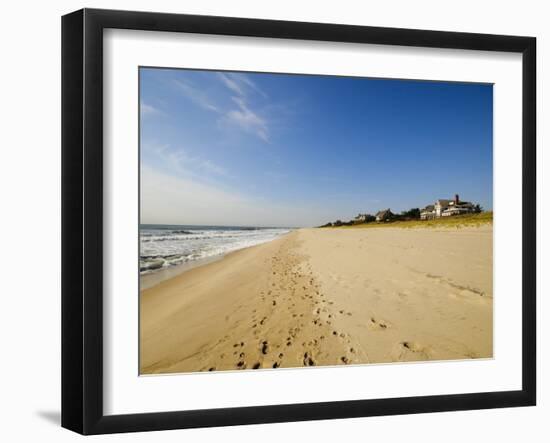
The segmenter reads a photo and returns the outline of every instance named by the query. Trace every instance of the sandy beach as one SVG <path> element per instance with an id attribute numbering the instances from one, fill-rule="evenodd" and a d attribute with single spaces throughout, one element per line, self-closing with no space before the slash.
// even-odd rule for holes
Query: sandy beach
<path id="1" fill-rule="evenodd" d="M 140 371 L 144 374 L 398 362 L 432 360 L 491 358 L 493 346 L 492 225 L 485 226 L 442 229 L 402 229 L 389 227 L 368 229 L 305 229 L 294 231 L 273 241 L 234 252 L 217 261 L 190 270 L 142 291 L 140 301 Z"/>

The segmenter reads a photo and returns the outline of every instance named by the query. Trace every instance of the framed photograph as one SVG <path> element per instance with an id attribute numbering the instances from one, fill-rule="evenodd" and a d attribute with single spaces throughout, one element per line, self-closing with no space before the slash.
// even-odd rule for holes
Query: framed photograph
<path id="1" fill-rule="evenodd" d="M 83 434 L 94 434 L 536 405 L 536 279 L 535 38 L 218 17 L 83 9 L 62 17 L 62 426 Z"/>

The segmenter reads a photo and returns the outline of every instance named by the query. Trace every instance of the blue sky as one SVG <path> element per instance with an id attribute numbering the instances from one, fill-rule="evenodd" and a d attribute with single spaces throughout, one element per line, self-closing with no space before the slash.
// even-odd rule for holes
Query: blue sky
<path id="1" fill-rule="evenodd" d="M 492 85 L 337 77 L 140 68 L 141 178 L 141 223 L 283 226 L 313 226 L 337 219 L 350 219 L 360 212 L 372 213 L 388 207 L 397 212 L 414 207 L 422 207 L 439 198 L 452 198 L 456 192 L 465 200 L 479 203 L 486 209 L 492 208 Z"/>

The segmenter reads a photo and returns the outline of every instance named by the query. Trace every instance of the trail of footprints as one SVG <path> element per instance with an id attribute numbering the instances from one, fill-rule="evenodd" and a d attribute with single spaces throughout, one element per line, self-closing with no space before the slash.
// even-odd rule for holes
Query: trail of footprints
<path id="1" fill-rule="evenodd" d="M 310 266 L 283 244 L 277 254 L 271 258 L 271 273 L 265 289 L 258 293 L 263 305 L 251 311 L 250 326 L 255 340 L 251 343 L 240 341 L 234 341 L 232 355 L 220 354 L 218 359 L 219 365 L 207 365 L 201 370 L 212 371 L 219 369 L 252 369 L 307 366 L 316 366 L 319 358 L 323 360 L 323 364 L 351 364 L 358 355 L 358 350 L 353 346 L 348 334 L 333 327 L 333 322 L 337 316 L 353 316 L 351 312 L 334 308 L 334 302 L 326 297 L 312 275 Z M 224 345 L 231 337 L 227 335 L 217 342 Z M 283 337 L 284 339 L 270 342 L 268 337 Z M 342 353 L 339 358 L 334 355 L 336 349 Z M 361 362 L 365 362 L 365 356 L 361 355 Z M 210 353 L 215 352 L 215 346 Z"/>
<path id="2" fill-rule="evenodd" d="M 325 295 L 313 276 L 311 266 L 284 242 L 275 256 L 270 259 L 271 272 L 264 288 L 258 294 L 262 303 L 250 312 L 250 323 L 244 326 L 236 322 L 230 326 L 232 331 L 219 340 L 208 352 L 208 362 L 204 361 L 203 371 L 253 369 L 308 366 L 361 363 L 368 363 L 368 356 L 365 351 L 353 343 L 350 336 L 336 327 L 339 317 L 353 317 L 353 313 L 339 307 Z M 414 341 L 398 341 L 392 348 L 392 361 L 412 360 L 429 360 L 433 353 L 432 349 Z M 372 316 L 361 320 L 368 330 L 379 334 L 392 328 L 392 324 L 384 319 Z M 483 297 L 487 295 L 477 289 L 461 286 L 437 276 L 426 274 L 426 278 L 434 279 L 464 294 L 472 294 Z M 225 349 L 229 340 L 233 340 L 232 352 L 218 352 L 219 347 Z M 235 337 L 249 336 L 249 327 L 254 338 L 250 341 L 236 341 Z M 406 299 L 408 294 L 400 291 L 399 297 Z M 230 315 L 225 319 L 230 323 Z M 270 337 L 277 337 L 271 341 Z M 380 292 L 374 288 L 375 293 Z"/>
<path id="3" fill-rule="evenodd" d="M 221 354 L 211 360 L 217 363 L 204 366 L 201 370 L 208 371 L 235 369 L 239 370 L 268 368 L 275 369 L 282 367 L 316 366 L 320 360 L 323 365 L 362 363 L 368 363 L 368 356 L 363 349 L 354 344 L 347 333 L 336 328 L 335 321 L 340 316 L 352 317 L 354 313 L 336 307 L 334 301 L 327 298 L 313 277 L 311 267 L 289 249 L 282 245 L 278 254 L 270 259 L 272 271 L 265 288 L 259 294 L 262 304 L 251 311 L 249 326 L 255 339 L 251 342 L 234 340 L 232 355 Z M 419 343 L 403 341 L 396 344 L 392 352 L 394 360 L 425 360 L 430 358 L 431 349 L 422 347 Z M 364 319 L 367 328 L 372 331 L 386 331 L 392 327 L 391 323 L 383 319 L 373 316 Z M 227 334 L 217 342 L 224 347 L 227 341 L 231 340 L 231 334 Z M 269 337 L 284 337 L 271 342 Z M 216 354 L 215 345 L 210 354 Z M 234 331 L 233 336 L 239 336 L 239 332 Z"/>

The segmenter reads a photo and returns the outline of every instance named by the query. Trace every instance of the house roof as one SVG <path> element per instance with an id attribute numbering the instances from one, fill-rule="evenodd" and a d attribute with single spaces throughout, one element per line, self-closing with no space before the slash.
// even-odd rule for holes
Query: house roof
<path id="1" fill-rule="evenodd" d="M 442 199 L 438 199 L 436 202 L 436 204 L 443 205 L 449 205 L 450 202 L 454 200 Z"/>
<path id="2" fill-rule="evenodd" d="M 427 205 L 426 207 L 421 210 L 421 212 L 430 212 L 434 210 L 434 205 Z"/>
<path id="3" fill-rule="evenodd" d="M 392 214 L 390 209 L 389 208 L 384 210 L 379 211 L 376 215 L 376 217 L 384 217 L 384 216 Z"/>

